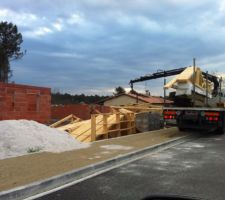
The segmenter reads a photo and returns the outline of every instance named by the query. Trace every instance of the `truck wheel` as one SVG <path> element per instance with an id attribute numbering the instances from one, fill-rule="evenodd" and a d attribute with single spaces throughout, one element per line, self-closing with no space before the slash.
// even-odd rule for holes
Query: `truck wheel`
<path id="1" fill-rule="evenodd" d="M 180 132 L 184 132 L 185 130 L 185 128 L 178 127 L 178 128 Z"/>
<path id="2" fill-rule="evenodd" d="M 218 128 L 216 132 L 218 132 L 216 133 L 221 135 L 224 134 L 225 130 L 224 132 L 224 128 Z"/>

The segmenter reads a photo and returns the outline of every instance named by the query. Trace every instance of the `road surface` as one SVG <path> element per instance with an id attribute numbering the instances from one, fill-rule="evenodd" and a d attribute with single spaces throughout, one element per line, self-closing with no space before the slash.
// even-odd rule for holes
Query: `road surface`
<path id="1" fill-rule="evenodd" d="M 221 200 L 225 199 L 225 135 L 205 135 L 197 139 L 172 147 L 171 148 L 157 153 L 151 154 L 139 160 L 115 169 L 59 191 L 47 195 L 39 198 L 39 200 L 69 200 L 73 199 L 80 200 L 98 200 L 103 199 L 112 200 L 125 199 L 132 200 L 141 199 L 149 195 L 158 194 L 174 194 L 186 196 L 190 196 L 204 199 Z"/>

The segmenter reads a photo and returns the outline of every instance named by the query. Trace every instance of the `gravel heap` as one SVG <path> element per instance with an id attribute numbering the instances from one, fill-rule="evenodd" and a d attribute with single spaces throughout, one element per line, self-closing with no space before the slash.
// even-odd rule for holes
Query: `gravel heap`
<path id="1" fill-rule="evenodd" d="M 28 154 L 31 153 L 43 151 L 54 152 L 59 152 L 77 149 L 85 148 L 89 146 L 88 144 L 83 144 L 78 141 L 67 133 L 68 132 L 63 132 L 58 130 L 39 123 L 34 121 L 24 120 L 5 120 L 0 122 L 0 159 Z"/>

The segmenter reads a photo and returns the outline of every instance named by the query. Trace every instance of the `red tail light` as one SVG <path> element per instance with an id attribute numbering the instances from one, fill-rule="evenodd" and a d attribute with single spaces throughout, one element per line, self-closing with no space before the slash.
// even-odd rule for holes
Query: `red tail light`
<path id="1" fill-rule="evenodd" d="M 164 115 L 176 115 L 176 111 L 164 111 Z"/>
<path id="2" fill-rule="evenodd" d="M 204 112 L 205 116 L 210 117 L 219 117 L 220 113 L 218 112 L 205 112 L 205 114 Z"/>
<path id="3" fill-rule="evenodd" d="M 211 121 L 219 121 L 219 118 L 217 117 L 206 117 L 206 120 Z"/>
<path id="4" fill-rule="evenodd" d="M 169 111 L 165 111 L 163 112 L 164 116 L 164 119 L 176 119 L 177 112 L 172 110 L 167 110 Z"/>
<path id="5" fill-rule="evenodd" d="M 209 121 L 219 121 L 219 119 L 220 113 L 218 112 L 211 112 L 207 111 L 209 112 L 204 112 L 203 116 L 205 116 L 205 119 Z"/>

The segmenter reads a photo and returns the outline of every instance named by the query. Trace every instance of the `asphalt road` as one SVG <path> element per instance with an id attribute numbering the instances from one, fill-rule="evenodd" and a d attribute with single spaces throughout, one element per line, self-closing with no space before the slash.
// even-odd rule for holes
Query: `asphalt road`
<path id="1" fill-rule="evenodd" d="M 137 161 L 128 164 L 82 182 L 62 190 L 49 194 L 37 199 L 42 200 L 73 200 L 71 199 L 82 200 L 114 200 L 123 199 L 132 200 L 141 199 L 149 195 L 160 194 L 173 194 L 186 196 L 190 196 L 202 199 L 219 200 L 225 200 L 225 135 L 206 135 L 195 140 L 175 146 L 171 148 L 145 157 Z"/>

